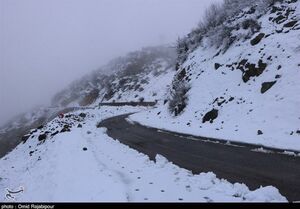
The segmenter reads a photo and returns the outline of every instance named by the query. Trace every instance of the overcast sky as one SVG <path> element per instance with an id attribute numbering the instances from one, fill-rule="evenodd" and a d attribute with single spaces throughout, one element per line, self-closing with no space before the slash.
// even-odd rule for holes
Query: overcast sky
<path id="1" fill-rule="evenodd" d="M 27 110 L 38 104 L 47 104 L 55 93 L 65 87 L 72 81 L 91 71 L 96 69 L 113 58 L 142 47 L 174 42 L 178 36 L 184 35 L 197 25 L 202 16 L 205 9 L 211 2 L 220 0 L 98 0 L 0 0 L 0 124 L 13 115 Z"/>

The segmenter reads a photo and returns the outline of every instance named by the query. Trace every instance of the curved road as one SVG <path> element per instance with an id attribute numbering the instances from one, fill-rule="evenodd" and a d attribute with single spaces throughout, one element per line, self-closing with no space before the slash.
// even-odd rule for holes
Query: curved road
<path id="1" fill-rule="evenodd" d="M 175 164 L 183 168 L 190 170 L 195 174 L 212 171 L 220 178 L 224 178 L 231 182 L 237 182 L 244 183 L 251 189 L 256 189 L 261 186 L 267 186 L 272 185 L 278 188 L 283 195 L 287 197 L 289 201 L 300 201 L 300 157 L 297 157 L 275 153 L 279 150 L 274 150 L 273 154 L 252 151 L 257 147 L 252 145 L 238 144 L 227 144 L 217 140 L 197 137 L 197 140 L 191 140 L 189 136 L 172 133 L 158 130 L 159 129 L 145 127 L 138 124 L 133 124 L 126 121 L 128 114 L 116 117 L 105 120 L 98 125 L 98 127 L 106 127 L 109 136 L 147 155 L 153 160 L 157 154 L 162 155 Z"/>

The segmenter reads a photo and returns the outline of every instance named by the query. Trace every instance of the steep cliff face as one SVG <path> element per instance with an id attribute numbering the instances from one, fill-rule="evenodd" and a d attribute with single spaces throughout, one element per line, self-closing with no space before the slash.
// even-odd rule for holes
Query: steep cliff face
<path id="1" fill-rule="evenodd" d="M 157 119 L 161 120 L 161 127 L 163 128 L 205 136 L 237 141 L 260 144 L 268 146 L 295 149 L 300 150 L 300 93 L 300 85 L 299 81 L 300 75 L 300 7 L 298 0 L 281 2 L 269 7 L 264 11 L 259 11 L 256 6 L 244 10 L 224 23 L 226 28 L 230 28 L 229 32 L 221 38 L 224 42 L 217 47 L 210 41 L 220 38 L 219 34 L 214 38 L 204 35 L 198 47 L 188 54 L 184 62 L 178 67 L 178 71 L 173 80 L 172 87 L 170 91 L 169 102 L 150 113 L 143 113 L 132 117 L 137 120 L 148 125 L 157 126 Z"/>

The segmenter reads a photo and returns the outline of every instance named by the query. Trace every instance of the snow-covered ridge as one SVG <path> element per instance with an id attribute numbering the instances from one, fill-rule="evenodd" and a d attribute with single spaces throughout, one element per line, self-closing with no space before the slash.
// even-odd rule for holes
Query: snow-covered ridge
<path id="1" fill-rule="evenodd" d="M 259 16 L 258 22 L 261 26 L 259 30 L 248 38 L 243 29 L 234 30 L 231 35 L 238 37 L 226 51 L 221 48 L 215 48 L 204 38 L 200 46 L 193 52 L 189 54 L 187 60 L 183 63 L 174 79 L 173 86 L 182 83 L 188 86 L 186 108 L 176 117 L 170 114 L 170 102 L 151 111 L 133 115 L 131 119 L 147 125 L 185 133 L 234 141 L 239 141 L 283 149 L 300 150 L 300 93 L 300 85 L 299 81 L 300 73 L 300 44 L 300 8 L 299 1 L 283 1 L 283 3 L 278 3 L 268 9 L 265 14 Z M 234 18 L 230 24 L 238 24 L 255 15 L 244 12 Z M 182 106 L 175 106 L 175 113 Z"/>
<path id="2" fill-rule="evenodd" d="M 166 84 L 169 84 L 175 73 L 174 68 L 176 56 L 175 49 L 169 46 L 160 46 L 156 47 L 151 47 L 143 48 L 142 50 L 130 53 L 124 57 L 115 59 L 99 70 L 94 72 L 75 82 L 68 88 L 57 94 L 53 99 L 53 104 L 56 106 L 67 106 L 71 107 L 78 106 L 90 106 L 96 105 L 100 102 L 106 101 L 110 102 L 115 101 L 127 102 L 128 101 L 137 101 L 141 100 L 150 101 L 160 100 L 164 95 L 157 86 L 166 88 Z"/>
<path id="3" fill-rule="evenodd" d="M 108 137 L 105 129 L 95 127 L 99 122 L 110 117 L 131 112 L 142 111 L 146 109 L 127 107 L 121 108 L 106 108 L 68 113 L 64 118 L 56 118 L 45 126 L 33 131 L 27 141 L 19 145 L 16 149 L 0 160 L 1 175 L 0 180 L 0 201 L 39 202 L 80 202 L 84 201 L 93 202 L 109 202 L 113 201 L 120 202 L 205 202 L 283 202 L 288 201 L 272 186 L 259 188 L 254 191 L 250 191 L 245 184 L 232 184 L 224 180 L 219 179 L 212 173 L 202 173 L 198 175 L 194 175 L 190 172 L 174 165 L 161 156 L 156 156 L 156 162 L 150 161 L 148 157 Z M 14 194 L 7 191 L 21 191 Z"/>

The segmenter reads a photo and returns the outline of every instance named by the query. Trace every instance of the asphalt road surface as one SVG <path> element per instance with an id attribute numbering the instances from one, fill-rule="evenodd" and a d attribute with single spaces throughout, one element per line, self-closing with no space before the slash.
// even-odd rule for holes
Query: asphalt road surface
<path id="1" fill-rule="evenodd" d="M 158 153 L 180 167 L 190 170 L 195 174 L 213 171 L 219 178 L 223 178 L 233 183 L 237 182 L 244 183 L 251 189 L 256 189 L 262 186 L 267 186 L 272 185 L 279 189 L 281 194 L 287 197 L 289 201 L 300 201 L 300 157 L 291 156 L 284 154 L 279 154 L 280 150 L 272 150 L 273 154 L 252 151 L 258 147 L 252 145 L 238 144 L 227 144 L 222 141 L 198 137 L 197 140 L 192 140 L 190 136 L 161 131 L 157 129 L 145 127 L 138 124 L 133 124 L 126 121 L 128 115 L 124 115 L 105 120 L 98 125 L 98 127 L 106 127 L 109 136 L 147 155 L 153 160 Z"/>

